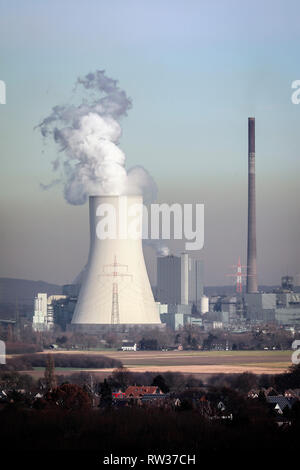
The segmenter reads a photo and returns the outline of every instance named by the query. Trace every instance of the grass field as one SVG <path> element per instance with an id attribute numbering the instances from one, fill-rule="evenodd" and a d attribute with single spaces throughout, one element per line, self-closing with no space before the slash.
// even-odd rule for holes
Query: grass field
<path id="1" fill-rule="evenodd" d="M 167 371 L 204 376 L 208 376 L 221 373 L 238 373 L 249 371 L 258 374 L 268 374 L 281 373 L 287 370 L 291 365 L 291 357 L 292 351 L 163 351 L 133 351 L 127 352 L 111 350 L 100 351 L 105 356 L 120 360 L 130 371 L 140 372 L 153 371 L 158 373 Z M 85 351 L 51 351 L 55 358 L 55 354 L 99 354 L 99 351 Z M 57 374 L 68 375 L 80 371 L 86 371 L 86 369 L 72 368 L 57 368 Z M 111 373 L 113 369 L 93 369 L 94 373 L 102 377 Z M 37 377 L 43 375 L 43 368 L 35 368 L 35 371 L 28 371 L 28 373 Z"/>

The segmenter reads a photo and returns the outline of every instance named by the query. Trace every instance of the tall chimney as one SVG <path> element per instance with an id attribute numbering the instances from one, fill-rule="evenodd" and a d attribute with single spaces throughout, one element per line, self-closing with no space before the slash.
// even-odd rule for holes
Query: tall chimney
<path id="1" fill-rule="evenodd" d="M 258 292 L 257 279 L 256 250 L 256 205 L 255 182 L 255 117 L 249 117 L 248 120 L 248 231 L 247 254 L 247 293 L 254 293 Z"/>

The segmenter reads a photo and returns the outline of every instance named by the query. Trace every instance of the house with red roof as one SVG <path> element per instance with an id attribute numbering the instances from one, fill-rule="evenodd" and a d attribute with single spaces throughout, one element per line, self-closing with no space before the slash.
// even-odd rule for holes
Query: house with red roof
<path id="1" fill-rule="evenodd" d="M 125 394 L 126 398 L 140 398 L 144 396 L 145 395 L 163 395 L 163 393 L 159 387 L 155 386 L 130 386 L 126 389 Z"/>

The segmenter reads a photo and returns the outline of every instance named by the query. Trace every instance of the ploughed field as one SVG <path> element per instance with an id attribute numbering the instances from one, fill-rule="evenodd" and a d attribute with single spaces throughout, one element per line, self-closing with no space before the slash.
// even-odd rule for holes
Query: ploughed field
<path id="1" fill-rule="evenodd" d="M 258 374 L 272 374 L 281 373 L 287 370 L 291 365 L 291 359 L 292 351 L 275 351 L 271 350 L 255 351 L 135 351 L 126 352 L 120 351 L 104 350 L 100 351 L 51 351 L 55 359 L 55 355 L 60 354 L 87 354 L 91 355 L 100 353 L 108 357 L 120 360 L 123 364 L 123 366 L 134 372 L 142 372 L 151 371 L 164 372 L 168 371 L 207 376 L 214 374 L 225 373 L 240 373 L 248 371 Z M 74 368 L 57 368 L 57 373 L 66 375 L 86 369 Z M 103 376 L 110 374 L 113 369 L 87 369 Z M 36 376 L 43 374 L 43 370 L 37 369 L 34 371 L 28 371 L 28 373 Z"/>

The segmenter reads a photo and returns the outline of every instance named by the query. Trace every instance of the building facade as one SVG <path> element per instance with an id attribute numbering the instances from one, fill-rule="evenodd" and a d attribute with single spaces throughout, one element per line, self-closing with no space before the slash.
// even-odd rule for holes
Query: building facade
<path id="1" fill-rule="evenodd" d="M 182 253 L 180 257 L 172 255 L 157 258 L 157 300 L 163 304 L 180 305 L 196 305 L 200 311 L 201 299 L 203 295 L 203 287 L 204 283 L 203 276 L 204 270 L 203 265 L 203 261 L 193 258 L 187 253 Z"/>
<path id="2" fill-rule="evenodd" d="M 157 300 L 162 304 L 180 304 L 181 300 L 181 261 L 179 257 L 172 255 L 157 258 Z"/>
<path id="3" fill-rule="evenodd" d="M 52 295 L 48 297 L 46 293 L 38 293 L 34 300 L 34 312 L 33 316 L 32 327 L 34 331 L 47 331 L 51 330 L 54 326 L 54 306 L 55 302 L 56 302 L 67 297 L 63 295 Z"/>
<path id="4" fill-rule="evenodd" d="M 203 261 L 192 257 L 187 253 L 181 253 L 181 305 L 195 305 L 199 310 L 201 305 L 201 297 L 203 296 L 204 284 L 204 274 Z"/>

